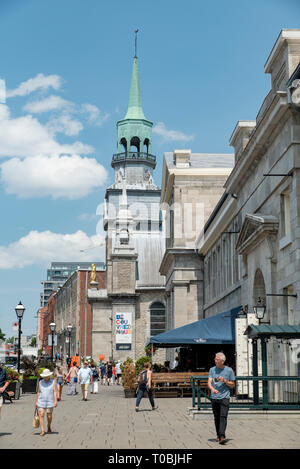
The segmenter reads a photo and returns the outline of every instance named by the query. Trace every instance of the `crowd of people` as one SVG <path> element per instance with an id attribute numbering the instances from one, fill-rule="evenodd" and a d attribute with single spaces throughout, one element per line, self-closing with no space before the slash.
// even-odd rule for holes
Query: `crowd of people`
<path id="1" fill-rule="evenodd" d="M 116 363 L 109 361 L 98 365 L 94 362 L 85 360 L 80 369 L 76 361 L 70 362 L 66 371 L 59 365 L 54 372 L 46 368 L 41 372 L 35 403 L 35 409 L 38 414 L 37 418 L 41 431 L 40 436 L 45 435 L 44 416 L 47 415 L 47 432 L 52 433 L 51 427 L 53 410 L 61 399 L 63 386 L 68 382 L 69 388 L 68 395 L 77 394 L 76 386 L 77 382 L 81 387 L 83 401 L 87 401 L 89 386 L 92 394 L 98 394 L 98 382 L 102 385 L 121 384 L 122 371 L 120 360 Z M 225 365 L 226 358 L 223 352 L 215 354 L 215 366 L 210 368 L 208 378 L 208 389 L 212 392 L 210 396 L 216 431 L 216 441 L 224 445 L 227 441 L 225 434 L 230 401 L 230 391 L 235 385 L 235 374 L 231 367 Z M 157 409 L 153 398 L 152 385 L 152 364 L 148 361 L 138 375 L 138 390 L 135 409 L 138 413 L 140 403 L 146 391 L 153 411 Z M 0 359 L 0 412 L 3 404 L 3 396 L 9 384 L 7 373 Z M 178 356 L 169 367 L 172 371 L 178 367 Z"/>
<path id="2" fill-rule="evenodd" d="M 67 395 L 74 395 L 78 394 L 77 388 L 77 384 L 80 386 L 82 394 L 82 400 L 87 401 L 89 387 L 91 394 L 97 394 L 99 390 L 98 384 L 107 385 L 121 384 L 122 370 L 120 361 L 115 363 L 110 361 L 106 362 L 100 362 L 98 366 L 93 360 L 84 360 L 81 367 L 78 366 L 77 361 L 67 361 L 67 368 L 64 370 L 62 366 L 56 366 L 54 373 L 48 369 L 44 369 L 40 376 L 41 380 L 39 382 L 37 394 L 35 402 L 35 408 L 38 409 L 42 437 L 45 433 L 44 419 L 45 413 L 47 416 L 47 432 L 51 433 L 51 426 L 53 410 L 62 397 L 63 386 L 68 384 L 68 390 Z"/>

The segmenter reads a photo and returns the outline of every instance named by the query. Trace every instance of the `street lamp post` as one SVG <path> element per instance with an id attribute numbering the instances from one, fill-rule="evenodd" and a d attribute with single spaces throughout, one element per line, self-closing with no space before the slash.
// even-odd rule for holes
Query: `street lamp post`
<path id="1" fill-rule="evenodd" d="M 54 353 L 53 355 L 54 347 L 54 336 L 56 325 L 54 322 L 52 323 L 50 323 L 50 327 L 52 338 L 51 356 L 51 362 L 53 365 L 53 357 Z"/>
<path id="2" fill-rule="evenodd" d="M 72 326 L 70 323 L 67 327 L 68 337 L 69 342 L 68 343 L 68 357 L 71 358 L 71 338 Z"/>
<path id="3" fill-rule="evenodd" d="M 21 301 L 18 304 L 15 309 L 17 317 L 19 322 L 18 327 L 18 359 L 17 366 L 18 374 L 20 371 L 20 364 L 21 346 L 21 332 L 22 334 L 21 327 L 21 321 L 23 317 L 25 311 L 25 307 L 23 305 Z"/>

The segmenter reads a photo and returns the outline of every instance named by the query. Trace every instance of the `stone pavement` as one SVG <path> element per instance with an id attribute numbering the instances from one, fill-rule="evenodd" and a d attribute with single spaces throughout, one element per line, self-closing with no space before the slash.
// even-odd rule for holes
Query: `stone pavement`
<path id="1" fill-rule="evenodd" d="M 191 398 L 157 398 L 156 403 L 160 409 L 151 412 L 148 397 L 142 400 L 139 413 L 135 413 L 135 399 L 125 398 L 122 386 L 99 386 L 99 395 L 88 394 L 88 402 L 82 401 L 81 394 L 74 396 L 66 396 L 67 386 L 63 388 L 63 399 L 54 410 L 53 421 L 53 433 L 41 437 L 38 429 L 32 428 L 35 394 L 22 394 L 20 399 L 3 405 L 0 423 L 0 449 L 114 449 L 183 449 L 217 449 L 221 450 L 232 449 L 300 449 L 300 416 L 289 419 L 276 416 L 266 418 L 262 416 L 249 419 L 245 415 L 229 417 L 227 430 L 228 444 L 222 447 L 215 442 L 214 424 L 212 415 L 203 420 L 194 420 L 189 414 L 188 409 L 191 405 Z"/>

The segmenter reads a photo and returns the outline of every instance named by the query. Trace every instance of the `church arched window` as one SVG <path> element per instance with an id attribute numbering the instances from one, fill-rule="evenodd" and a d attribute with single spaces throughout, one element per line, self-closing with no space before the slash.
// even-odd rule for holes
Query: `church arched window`
<path id="1" fill-rule="evenodd" d="M 132 137 L 130 143 L 130 150 L 131 152 L 135 152 L 139 153 L 140 151 L 140 139 L 137 137 Z"/>
<path id="2" fill-rule="evenodd" d="M 126 138 L 123 137 L 120 141 L 120 142 L 123 147 L 124 152 L 127 153 L 127 142 Z"/>
<path id="3" fill-rule="evenodd" d="M 154 302 L 150 307 L 150 336 L 154 336 L 163 332 L 165 332 L 166 328 L 166 312 L 164 304 L 161 302 Z"/>

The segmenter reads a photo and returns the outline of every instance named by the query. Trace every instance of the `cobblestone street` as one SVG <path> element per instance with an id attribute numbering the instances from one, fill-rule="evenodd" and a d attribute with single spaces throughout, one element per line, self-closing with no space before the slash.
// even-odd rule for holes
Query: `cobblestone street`
<path id="1" fill-rule="evenodd" d="M 32 427 L 35 394 L 25 394 L 11 404 L 4 404 L 0 424 L 0 449 L 104 449 L 183 449 L 217 449 L 221 450 L 232 449 L 300 449 L 300 416 L 290 418 L 273 416 L 262 416 L 247 418 L 247 416 L 229 416 L 227 430 L 228 443 L 224 446 L 218 445 L 215 441 L 214 423 L 212 414 L 203 419 L 193 420 L 187 411 L 191 404 L 191 398 L 156 398 L 156 404 L 160 407 L 155 411 L 151 411 L 148 399 L 144 398 L 141 403 L 139 412 L 135 413 L 135 399 L 125 399 L 122 386 L 99 386 L 99 395 L 89 394 L 87 402 L 82 401 L 81 394 L 74 396 L 66 396 L 67 386 L 63 390 L 63 399 L 54 410 L 52 429 L 54 433 L 43 436 L 39 435 L 40 430 Z"/>

